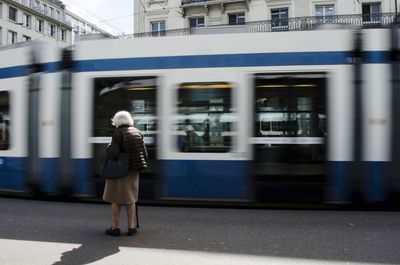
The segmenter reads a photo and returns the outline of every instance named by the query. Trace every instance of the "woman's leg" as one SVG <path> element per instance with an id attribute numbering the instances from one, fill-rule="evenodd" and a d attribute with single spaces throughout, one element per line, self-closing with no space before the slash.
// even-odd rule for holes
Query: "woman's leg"
<path id="1" fill-rule="evenodd" d="M 130 204 L 126 205 L 127 220 L 128 224 L 128 228 L 131 229 L 135 228 L 135 221 L 134 217 L 135 211 L 135 203 Z"/>
<path id="2" fill-rule="evenodd" d="M 112 211 L 113 227 L 111 228 L 120 228 L 120 208 L 118 204 L 112 203 Z"/>

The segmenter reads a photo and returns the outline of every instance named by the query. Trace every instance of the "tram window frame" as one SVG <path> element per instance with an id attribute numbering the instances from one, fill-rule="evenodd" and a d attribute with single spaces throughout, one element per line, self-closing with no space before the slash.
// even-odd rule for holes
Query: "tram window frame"
<path id="1" fill-rule="evenodd" d="M 176 141 L 176 147 L 179 153 L 227 153 L 231 151 L 234 146 L 237 130 L 235 125 L 236 121 L 237 113 L 233 103 L 233 92 L 234 86 L 228 82 L 220 81 L 222 82 L 185 82 L 177 85 L 176 98 L 176 110 L 173 125 L 173 134 Z M 224 114 L 226 122 L 220 121 Z M 203 120 L 197 123 L 196 120 Z"/>
<path id="2" fill-rule="evenodd" d="M 10 116 L 11 100 L 10 93 L 7 91 L 0 91 L 0 151 L 9 150 L 10 148 L 11 139 L 10 126 Z"/>
<path id="3" fill-rule="evenodd" d="M 253 126 L 253 135 L 256 137 L 327 137 L 327 130 L 326 119 L 327 113 L 326 98 L 326 84 L 327 78 L 325 73 L 321 72 L 313 73 L 291 73 L 269 74 L 256 74 L 254 77 L 255 87 L 261 87 L 265 89 L 263 97 L 270 102 L 275 104 L 272 106 L 264 106 L 260 107 L 261 102 L 255 102 L 254 111 L 254 115 L 259 115 L 259 119 Z M 273 130 L 269 132 L 263 132 L 262 125 L 268 121 L 261 117 L 270 115 L 271 128 L 275 128 L 279 127 L 280 132 Z M 303 133 L 302 127 L 295 123 L 308 122 L 308 133 Z M 316 108 L 322 103 L 323 109 Z M 325 91 L 318 90 L 317 87 L 322 87 Z M 277 124 L 273 124 L 274 120 L 274 115 Z M 296 93 L 303 89 L 303 93 Z M 256 90 L 255 93 L 259 93 L 261 90 Z M 315 120 L 311 124 L 311 119 Z M 301 83 L 297 83 L 300 79 Z M 310 103 L 306 104 L 307 100 Z"/>
<path id="4" fill-rule="evenodd" d="M 92 137 L 111 137 L 114 129 L 111 123 L 111 119 L 117 111 L 125 110 L 131 113 L 134 121 L 134 126 L 140 130 L 144 136 L 146 145 L 155 145 L 158 127 L 157 108 L 157 91 L 158 85 L 156 76 L 127 76 L 117 77 L 98 77 L 93 79 L 93 95 L 94 99 L 93 110 L 93 122 Z M 98 97 L 111 92 L 108 97 L 102 100 Z M 137 93 L 137 98 L 128 94 L 133 94 Z"/>

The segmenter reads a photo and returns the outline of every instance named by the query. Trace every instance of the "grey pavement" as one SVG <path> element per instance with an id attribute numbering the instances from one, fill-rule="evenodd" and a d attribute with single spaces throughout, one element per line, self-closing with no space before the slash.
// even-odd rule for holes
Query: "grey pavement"
<path id="1" fill-rule="evenodd" d="M 110 206 L 105 204 L 70 203 L 0 198 L 0 264 L 167 264 L 354 264 L 400 264 L 400 212 L 330 211 L 296 210 L 240 209 L 201 208 L 161 207 L 139 206 L 140 226 L 139 233 L 133 237 L 122 236 L 115 238 L 104 235 L 104 230 L 111 225 Z M 122 215 L 122 232 L 126 232 L 126 217 Z"/>

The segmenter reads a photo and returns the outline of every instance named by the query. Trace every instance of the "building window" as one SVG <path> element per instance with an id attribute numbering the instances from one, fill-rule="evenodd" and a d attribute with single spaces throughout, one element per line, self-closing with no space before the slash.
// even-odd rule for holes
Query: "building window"
<path id="1" fill-rule="evenodd" d="M 271 19 L 272 29 L 273 31 L 277 31 L 288 30 L 288 8 L 284 8 L 282 9 L 277 9 L 271 10 Z"/>
<path id="2" fill-rule="evenodd" d="M 315 9 L 315 14 L 317 21 L 318 22 L 323 23 L 327 23 L 332 22 L 332 17 L 334 14 L 334 6 L 332 5 L 322 5 L 320 6 L 316 6 Z"/>
<path id="3" fill-rule="evenodd" d="M 0 18 L 4 17 L 3 16 L 3 5 L 0 1 Z"/>
<path id="4" fill-rule="evenodd" d="M 9 31 L 8 34 L 8 44 L 12 44 L 17 43 L 17 33 L 13 31 Z"/>
<path id="5" fill-rule="evenodd" d="M 48 6 L 45 4 L 43 4 L 43 13 L 46 14 L 48 13 Z"/>
<path id="6" fill-rule="evenodd" d="M 17 20 L 17 9 L 13 8 L 14 7 L 9 6 L 9 20 L 16 22 Z"/>
<path id="7" fill-rule="evenodd" d="M 229 25 L 236 25 L 245 24 L 245 14 L 243 13 L 237 13 L 233 14 L 230 14 L 228 15 Z"/>
<path id="8" fill-rule="evenodd" d="M 50 23 L 49 28 L 49 34 L 51 37 L 55 37 L 56 35 L 56 27 L 55 25 L 51 25 Z"/>
<path id="9" fill-rule="evenodd" d="M 380 3 L 374 3 L 372 4 L 363 4 L 362 6 L 362 10 L 363 22 L 364 24 L 368 24 L 375 23 L 373 24 L 380 23 Z"/>
<path id="10" fill-rule="evenodd" d="M 36 30 L 39 32 L 43 32 L 44 26 L 44 21 L 39 19 L 36 21 Z"/>
<path id="11" fill-rule="evenodd" d="M 234 129 L 235 113 L 231 103 L 232 86 L 228 83 L 222 82 L 203 82 L 199 83 L 183 83 L 178 86 L 177 114 L 174 120 L 174 132 L 177 142 L 177 149 L 181 152 L 206 152 L 210 153 L 221 152 L 228 152 L 232 144 L 232 139 L 235 135 Z"/>
<path id="12" fill-rule="evenodd" d="M 0 150 L 5 150 L 9 149 L 10 143 L 10 97 L 9 92 L 4 91 L 0 91 Z"/>
<path id="13" fill-rule="evenodd" d="M 57 20 L 61 20 L 61 15 L 60 11 L 57 10 L 56 12 L 57 14 Z"/>
<path id="14" fill-rule="evenodd" d="M 50 16 L 53 17 L 54 17 L 54 8 L 51 7 L 49 8 L 50 12 Z"/>
<path id="15" fill-rule="evenodd" d="M 24 35 L 23 36 L 23 42 L 27 42 L 31 41 L 31 37 Z"/>
<path id="16" fill-rule="evenodd" d="M 165 36 L 166 34 L 165 28 L 166 29 L 165 21 L 160 21 L 156 22 L 152 22 L 151 25 L 152 36 Z"/>
<path id="17" fill-rule="evenodd" d="M 31 26 L 31 16 L 28 14 L 24 13 L 23 18 L 23 25 L 28 28 L 32 27 Z"/>
<path id="18" fill-rule="evenodd" d="M 60 31 L 60 40 L 65 41 L 66 39 L 66 30 L 62 29 Z"/>
<path id="19" fill-rule="evenodd" d="M 205 26 L 204 21 L 204 17 L 199 17 L 197 18 L 190 18 L 189 21 L 190 28 L 200 27 L 204 27 Z"/>

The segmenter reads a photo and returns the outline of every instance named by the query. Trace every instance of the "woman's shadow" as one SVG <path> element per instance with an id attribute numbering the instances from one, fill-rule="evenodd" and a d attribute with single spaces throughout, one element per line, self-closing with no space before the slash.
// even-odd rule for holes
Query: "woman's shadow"
<path id="1" fill-rule="evenodd" d="M 104 235 L 99 234 L 91 237 L 90 236 L 90 240 L 87 240 L 79 247 L 63 253 L 59 261 L 52 264 L 55 265 L 62 265 L 81 264 L 85 264 L 94 262 L 115 254 L 120 251 L 119 247 L 122 245 L 125 240 L 121 240 L 121 237 L 111 237 Z"/>

